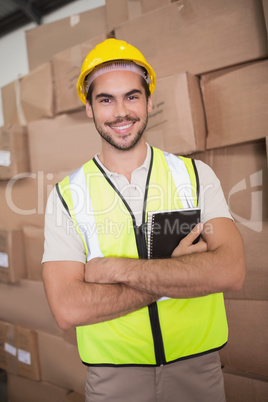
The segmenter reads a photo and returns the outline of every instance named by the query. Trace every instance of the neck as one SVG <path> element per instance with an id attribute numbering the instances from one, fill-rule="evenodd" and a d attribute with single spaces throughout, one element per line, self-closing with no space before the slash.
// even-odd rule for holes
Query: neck
<path id="1" fill-rule="evenodd" d="M 145 140 L 141 139 L 137 145 L 133 148 L 129 150 L 119 150 L 113 147 L 109 144 L 107 142 L 103 142 L 102 146 L 102 150 L 99 156 L 100 160 L 105 167 L 112 172 L 124 175 L 130 183 L 132 172 L 137 168 L 142 165 L 146 157 L 147 151 L 147 146 Z"/>

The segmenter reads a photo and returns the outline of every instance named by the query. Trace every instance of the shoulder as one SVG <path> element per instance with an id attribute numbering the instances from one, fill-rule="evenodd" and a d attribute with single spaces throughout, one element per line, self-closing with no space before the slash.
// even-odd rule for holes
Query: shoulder
<path id="1" fill-rule="evenodd" d="M 212 184 L 217 182 L 218 184 L 219 180 L 213 169 L 207 164 L 200 160 L 194 160 L 194 161 L 199 178 L 199 180 L 200 184 L 204 185 L 205 184 Z"/>
<path id="2" fill-rule="evenodd" d="M 152 148 L 158 152 L 162 152 L 166 159 L 170 160 L 170 165 L 177 165 L 176 161 L 179 159 L 179 160 L 183 161 L 187 168 L 194 166 L 197 174 L 198 175 L 199 183 L 202 185 L 212 183 L 212 184 L 219 183 L 219 180 L 214 171 L 209 165 L 200 160 L 191 158 L 192 157 L 188 157 L 177 155 L 160 150 L 156 148 Z"/>
<path id="3" fill-rule="evenodd" d="M 46 221 L 47 221 L 49 217 L 54 217 L 58 215 L 60 213 L 66 215 L 68 215 L 67 211 L 62 202 L 62 200 L 57 188 L 57 184 L 56 184 L 51 191 L 48 197 L 46 206 L 45 217 Z"/>
<path id="4" fill-rule="evenodd" d="M 203 162 L 199 160 L 195 160 L 196 168 L 199 178 L 200 188 L 199 205 L 201 209 L 202 221 L 205 222 L 212 219 L 221 217 L 228 218 L 232 219 L 227 202 L 226 201 L 222 188 L 221 183 L 214 171 L 210 166 Z"/>

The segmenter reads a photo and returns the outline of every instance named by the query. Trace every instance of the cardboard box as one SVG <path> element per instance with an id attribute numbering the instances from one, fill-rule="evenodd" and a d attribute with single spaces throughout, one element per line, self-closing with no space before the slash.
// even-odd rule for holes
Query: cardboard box
<path id="1" fill-rule="evenodd" d="M 62 336 L 63 331 L 58 326 L 50 310 L 42 282 L 27 280 L 29 279 L 23 279 L 19 284 L 15 285 L 0 283 L 0 305 L 5 307 L 0 309 L 0 320 L 13 323 L 13 324 L 24 327 L 37 329 Z"/>
<path id="2" fill-rule="evenodd" d="M 142 0 L 106 0 L 106 8 L 107 28 L 109 32 L 114 30 L 114 28 L 121 24 L 134 18 L 138 17 L 142 15 Z"/>
<path id="3" fill-rule="evenodd" d="M 8 372 L 16 373 L 17 363 L 17 359 L 16 355 L 17 355 L 15 326 L 8 322 L 0 321 L 0 368 Z"/>
<path id="4" fill-rule="evenodd" d="M 10 124 L 18 124 L 22 126 L 26 126 L 28 122 L 54 116 L 54 93 L 52 71 L 52 66 L 50 62 L 48 62 L 35 69 L 27 75 L 7 85 L 2 88 L 3 108 L 3 113 L 5 125 Z"/>
<path id="5" fill-rule="evenodd" d="M 227 317 L 229 326 L 229 340 L 226 346 L 220 352 L 221 361 L 224 367 L 228 369 L 237 370 L 245 373 L 254 374 L 262 376 L 268 380 L 268 361 L 267 357 L 268 343 L 268 301 L 236 300 L 225 300 Z"/>
<path id="6" fill-rule="evenodd" d="M 54 55 L 60 52 L 78 44 L 90 38 L 107 33 L 106 13 L 105 6 L 103 6 L 66 18 L 50 23 L 41 25 L 32 29 L 26 31 L 27 51 L 30 71 L 44 63 L 51 60 Z"/>
<path id="7" fill-rule="evenodd" d="M 29 171 L 28 143 L 26 129 L 17 125 L 8 125 L 6 126 L 0 127 L 0 180 L 9 179 L 16 174 Z"/>
<path id="8" fill-rule="evenodd" d="M 268 34 L 268 0 L 262 0 L 263 7 L 266 24 L 267 32 Z"/>
<path id="9" fill-rule="evenodd" d="M 12 374 L 9 373 L 8 376 L 7 386 L 8 394 L 8 400 L 11 402 L 60 402 L 64 401 L 65 396 L 69 393 L 69 390 L 57 386 L 47 382 L 41 381 L 35 381 Z"/>
<path id="10" fill-rule="evenodd" d="M 177 0 L 106 0 L 106 9 L 107 25 L 109 33 L 115 29 L 115 28 L 128 21 L 139 17 L 146 13 L 153 11 L 160 8 L 169 5 Z"/>
<path id="11" fill-rule="evenodd" d="M 17 359 L 17 375 L 31 379 L 37 381 L 41 379 L 40 367 L 36 331 L 32 329 L 18 326 L 16 326 L 16 337 Z"/>
<path id="12" fill-rule="evenodd" d="M 71 389 L 81 394 L 84 394 L 86 371 L 86 366 L 82 364 L 78 352 L 77 347 L 67 342 L 65 342 L 63 338 L 42 332 L 38 330 L 38 342 L 42 376 L 43 380 L 68 389 Z"/>
<path id="13" fill-rule="evenodd" d="M 149 64 L 155 69 L 157 79 L 176 73 L 188 71 L 193 74 L 199 74 L 261 58 L 267 57 L 267 36 L 262 6 L 259 1 L 251 0 L 224 1 L 220 0 L 204 0 L 200 1 L 190 0 L 183 0 L 147 14 L 116 27 L 115 32 L 115 37 L 126 41 L 137 47 L 144 55 Z"/>
<path id="14" fill-rule="evenodd" d="M 198 78 L 188 73 L 182 73 L 159 79 L 157 83 L 155 91 L 152 97 L 153 103 L 153 110 L 149 118 L 148 125 L 146 131 L 146 139 L 150 145 L 155 146 L 165 151 L 174 153 L 183 154 L 205 149 L 206 126 L 201 95 Z"/>
<path id="15" fill-rule="evenodd" d="M 2 321 L 0 321 L 0 367 L 8 372 L 22 376 L 36 381 L 40 380 L 40 370 L 37 343 L 37 333 L 32 329 L 20 327 L 10 323 Z"/>
<path id="16" fill-rule="evenodd" d="M 65 341 L 70 343 L 76 346 L 78 346 L 77 345 L 76 328 L 71 328 L 67 330 L 64 330 L 63 333 L 63 338 Z"/>
<path id="17" fill-rule="evenodd" d="M 209 151 L 192 155 L 192 156 L 205 162 L 213 169 L 220 180 L 228 205 L 233 216 L 236 221 L 256 232 L 261 232 L 263 228 L 262 222 L 268 221 L 268 183 L 267 160 L 265 140 L 256 141 L 217 149 Z"/>
<path id="18" fill-rule="evenodd" d="M 147 13 L 166 6 L 170 5 L 170 4 L 175 2 L 179 0 L 141 0 L 142 10 L 143 13 Z"/>
<path id="19" fill-rule="evenodd" d="M 268 221 L 260 223 L 262 226 L 262 232 L 257 232 L 247 227 L 240 223 L 236 224 L 243 238 L 245 248 L 246 264 L 247 269 L 246 272 L 246 276 L 243 288 L 239 291 L 229 291 L 224 293 L 225 298 L 232 299 L 262 300 L 268 301 L 268 250 L 267 246 L 268 232 Z"/>
<path id="20" fill-rule="evenodd" d="M 201 84 L 208 130 L 207 149 L 230 145 L 266 137 L 268 130 L 267 108 L 268 100 L 268 60 L 247 64 L 246 65 L 219 71 L 202 77 Z"/>
<path id="21" fill-rule="evenodd" d="M 30 163 L 32 172 L 42 171 L 47 172 L 71 171 L 76 169 L 93 157 L 95 154 L 101 150 L 101 143 L 100 136 L 97 132 L 93 121 L 87 117 L 84 109 L 83 111 L 67 115 L 58 116 L 52 120 L 42 120 L 30 123 L 28 127 L 29 143 Z"/>
<path id="22" fill-rule="evenodd" d="M 26 277 L 26 270 L 24 248 L 22 232 L 21 230 L 12 230 L 8 229 L 0 228 L 0 281 L 5 282 L 10 282 L 12 283 L 17 282 Z"/>
<path id="23" fill-rule="evenodd" d="M 230 371 L 223 369 L 225 387 L 226 399 L 229 402 L 251 402 L 255 401 L 262 402 L 267 402 L 268 388 L 268 382 L 261 377 L 257 376 L 248 376 L 238 372 Z"/>
<path id="24" fill-rule="evenodd" d="M 44 229 L 34 226 L 28 225 L 23 227 L 23 236 L 25 252 L 25 256 L 27 276 L 28 279 L 40 281 L 42 280 L 41 265 L 42 258 L 44 250 Z"/>
<path id="25" fill-rule="evenodd" d="M 88 53 L 99 43 L 106 39 L 106 35 L 100 35 L 75 46 L 53 56 L 52 62 L 53 66 L 55 90 L 56 112 L 58 114 L 70 111 L 84 108 L 84 106 L 79 98 L 77 94 L 76 87 L 77 81 L 81 71 L 81 67 L 84 60 Z"/>
<path id="26" fill-rule="evenodd" d="M 16 175 L 9 181 L 0 181 L 0 222 L 3 227 L 21 227 L 25 225 L 32 225 L 40 227 L 44 227 L 44 216 L 47 199 L 54 185 L 65 177 L 69 172 L 62 172 L 57 174 L 51 173 L 38 172 L 34 173 L 20 174 Z"/>

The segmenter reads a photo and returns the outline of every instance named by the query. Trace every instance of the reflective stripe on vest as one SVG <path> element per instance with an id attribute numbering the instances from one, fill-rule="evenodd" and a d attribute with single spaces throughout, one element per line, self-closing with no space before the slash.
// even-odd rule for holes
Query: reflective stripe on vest
<path id="1" fill-rule="evenodd" d="M 158 365 L 197 355 L 221 348 L 226 343 L 228 331 L 222 293 L 191 299 L 170 299 L 155 303 L 119 318 L 101 323 L 76 328 L 80 357 L 84 363 L 95 365 Z M 76 228 L 84 243 L 88 261 L 97 256 L 108 256 L 138 258 L 145 258 L 146 247 L 144 231 L 137 230 L 134 216 L 127 203 L 106 176 L 96 161 L 91 160 L 59 184 L 59 190 L 68 207 Z M 148 175 L 148 188 L 145 194 L 143 223 L 146 219 L 146 212 L 157 210 L 168 210 L 193 207 L 197 207 L 197 193 L 198 183 L 193 162 L 189 159 L 168 154 L 153 148 L 151 165 Z"/>

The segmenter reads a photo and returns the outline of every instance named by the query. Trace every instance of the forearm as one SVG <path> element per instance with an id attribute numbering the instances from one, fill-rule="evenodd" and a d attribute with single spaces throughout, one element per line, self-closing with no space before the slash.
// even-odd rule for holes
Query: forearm
<path id="1" fill-rule="evenodd" d="M 104 277 L 98 276 L 99 283 L 120 283 L 141 291 L 154 295 L 159 294 L 163 296 L 174 298 L 188 298 L 201 296 L 219 291 L 215 282 L 215 272 L 216 268 L 213 263 L 213 257 L 212 253 L 198 253 L 175 258 L 146 260 L 123 258 L 108 258 L 98 259 L 98 263 L 101 271 L 105 273 Z M 214 273 L 210 272 L 214 268 Z"/>
<path id="2" fill-rule="evenodd" d="M 85 266 L 83 263 L 68 261 L 44 262 L 42 272 L 47 298 L 52 312 L 60 328 L 67 329 L 75 326 L 88 325 L 113 319 L 125 315 L 150 304 L 158 298 L 149 294 L 123 284 L 113 284 L 107 285 L 95 283 L 85 283 Z"/>
<path id="3" fill-rule="evenodd" d="M 202 231 L 207 246 L 204 253 L 202 243 L 194 245 L 188 244 L 190 234 L 185 238 L 174 251 L 172 258 L 166 259 L 141 260 L 124 258 L 98 258 L 91 267 L 90 263 L 86 273 L 87 281 L 102 283 L 121 283 L 151 294 L 160 294 L 167 297 L 176 298 L 189 298 L 203 296 L 208 294 L 222 292 L 226 290 L 239 290 L 242 286 L 245 274 L 245 261 L 243 243 L 240 235 L 232 221 L 228 219 L 216 219 L 211 223 L 212 229 L 206 233 Z"/>
<path id="4" fill-rule="evenodd" d="M 77 284 L 76 288 L 72 287 L 73 295 L 83 295 L 71 303 L 66 305 L 66 311 L 72 312 L 69 317 L 71 326 L 87 325 L 111 320 L 125 315 L 131 313 L 156 301 L 158 297 L 152 295 L 147 292 L 144 292 L 124 284 L 97 284 L 84 282 Z"/>
<path id="5" fill-rule="evenodd" d="M 123 283 L 145 292 L 152 294 L 161 294 L 164 296 L 174 298 L 189 298 L 203 296 L 208 294 L 222 292 L 226 290 L 235 288 L 236 283 L 239 288 L 240 280 L 240 274 L 239 269 L 236 273 L 236 267 L 231 268 L 231 261 L 224 254 L 223 250 L 217 250 L 209 252 L 187 255 L 179 257 L 162 260 L 141 260 L 121 259 L 121 261 L 114 261 L 116 265 L 114 278 L 115 282 Z M 112 267 L 113 261 L 107 261 Z"/>

